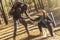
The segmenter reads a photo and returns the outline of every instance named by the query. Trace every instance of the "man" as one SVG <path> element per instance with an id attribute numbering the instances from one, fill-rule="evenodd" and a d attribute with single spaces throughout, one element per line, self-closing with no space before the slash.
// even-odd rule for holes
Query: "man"
<path id="1" fill-rule="evenodd" d="M 16 2 L 13 6 L 10 12 L 11 13 L 9 14 L 13 16 L 14 24 L 14 35 L 16 35 L 17 25 L 18 27 L 17 22 L 17 20 L 21 21 L 19 22 L 23 24 L 26 30 L 28 35 L 29 35 L 29 30 L 28 32 L 27 24 L 23 18 L 20 16 L 24 13 L 23 12 L 29 17 L 27 18 L 31 18 L 30 15 L 29 15 L 26 13 L 27 9 L 27 5 L 23 3 L 19 2 Z"/>

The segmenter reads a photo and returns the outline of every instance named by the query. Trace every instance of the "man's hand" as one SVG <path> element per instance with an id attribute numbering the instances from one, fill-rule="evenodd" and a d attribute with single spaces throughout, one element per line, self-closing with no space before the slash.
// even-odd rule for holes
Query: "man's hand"
<path id="1" fill-rule="evenodd" d="M 29 17 L 28 17 L 29 19 L 31 18 Z"/>

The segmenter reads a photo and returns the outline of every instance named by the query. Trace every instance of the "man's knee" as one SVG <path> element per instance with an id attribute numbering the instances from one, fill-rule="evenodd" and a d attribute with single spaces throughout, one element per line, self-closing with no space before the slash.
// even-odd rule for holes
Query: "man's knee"
<path id="1" fill-rule="evenodd" d="M 25 23 L 24 26 L 27 27 L 27 23 Z"/>

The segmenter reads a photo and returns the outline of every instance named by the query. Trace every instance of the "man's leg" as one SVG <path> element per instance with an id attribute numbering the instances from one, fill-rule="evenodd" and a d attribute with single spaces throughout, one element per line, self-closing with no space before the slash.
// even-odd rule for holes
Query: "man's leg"
<path id="1" fill-rule="evenodd" d="M 16 38 L 16 34 L 18 25 L 17 20 L 14 20 L 14 40 Z"/>
<path id="2" fill-rule="evenodd" d="M 19 20 L 21 24 L 22 23 L 23 24 L 26 30 L 28 35 L 29 35 L 29 32 L 27 26 L 27 22 L 26 24 L 25 20 L 22 19 L 24 18 L 20 18 Z"/>

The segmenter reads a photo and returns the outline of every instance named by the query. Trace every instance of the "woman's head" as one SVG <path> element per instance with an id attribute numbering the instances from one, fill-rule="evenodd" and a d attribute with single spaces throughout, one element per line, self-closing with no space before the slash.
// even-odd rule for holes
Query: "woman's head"
<path id="1" fill-rule="evenodd" d="M 40 13 L 40 15 L 44 17 L 45 19 L 46 15 L 46 11 L 45 10 L 41 10 Z"/>

